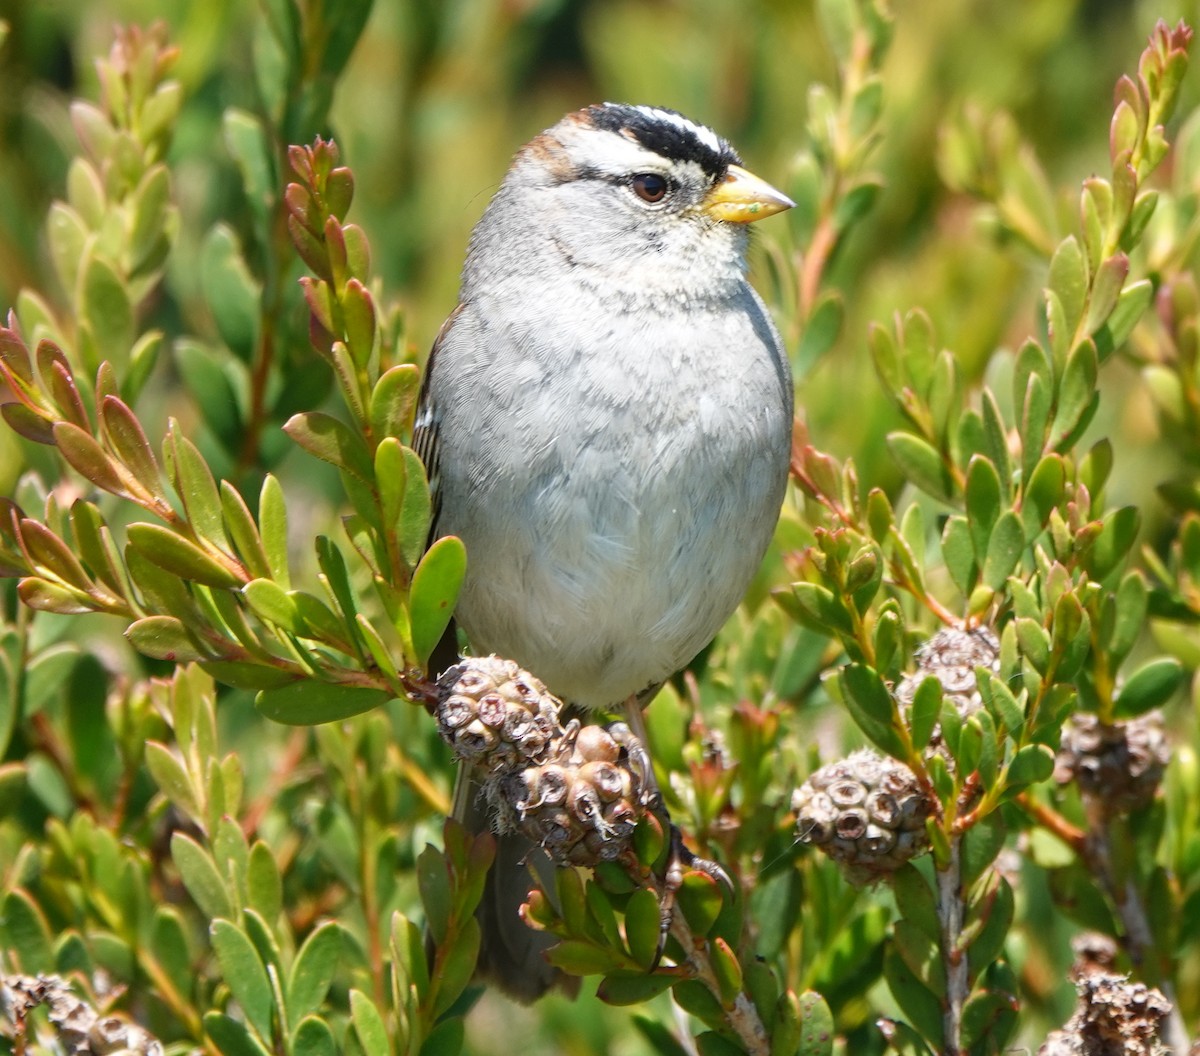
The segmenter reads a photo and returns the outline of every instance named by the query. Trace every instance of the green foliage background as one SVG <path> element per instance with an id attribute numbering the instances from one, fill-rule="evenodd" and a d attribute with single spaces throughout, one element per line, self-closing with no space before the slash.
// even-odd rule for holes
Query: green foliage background
<path id="1" fill-rule="evenodd" d="M 332 132 L 358 180 L 352 218 L 371 238 L 374 272 L 403 312 L 402 356 L 420 362 L 454 299 L 468 235 L 515 149 L 566 111 L 602 98 L 671 106 L 712 125 L 738 145 L 750 169 L 788 189 L 795 154 L 808 140 L 808 85 L 834 79 L 834 65 L 811 4 L 789 0 L 379 0 L 336 85 L 326 128 L 294 121 L 291 143 Z M 971 4 L 905 3 L 895 9 L 895 35 L 881 72 L 886 98 L 881 138 L 870 162 L 883 190 L 830 264 L 824 284 L 841 292 L 846 318 L 834 346 L 800 379 L 799 398 L 814 445 L 856 464 L 862 484 L 899 496 L 906 483 L 883 440 L 902 420 L 876 377 L 867 346 L 868 326 L 920 305 L 935 322 L 939 346 L 953 349 L 967 384 L 983 379 L 1006 392 L 1012 358 L 996 354 L 1041 331 L 1038 291 L 1046 284 L 1045 261 L 943 180 L 937 165 L 943 136 L 959 115 L 1009 110 L 1056 189 L 1059 234 L 1073 229 L 1080 179 L 1107 168 L 1113 82 L 1133 61 L 1157 19 L 1199 21 L 1194 3 L 981 2 Z M 254 266 L 269 256 L 221 129 L 227 107 L 260 110 L 252 57 L 263 14 L 250 2 L 0 3 L 11 30 L 0 54 L 0 305 L 12 304 L 25 286 L 59 297 L 41 226 L 77 149 L 66 109 L 71 98 L 97 96 L 92 58 L 108 51 L 113 24 L 168 22 L 186 100 L 168 157 L 181 224 L 163 285 L 148 304 L 146 324 L 215 343 L 221 338 L 197 264 L 214 223 L 229 221 Z M 244 693 L 228 692 L 217 711 L 222 749 L 239 755 L 259 833 L 286 866 L 286 894 L 297 930 L 338 909 L 355 880 L 347 821 L 323 801 L 330 786 L 351 797 L 364 767 L 391 775 L 371 788 L 379 815 L 405 819 L 396 847 L 396 904 L 416 906 L 415 861 L 427 841 L 440 843 L 440 819 L 452 782 L 450 757 L 423 714 L 394 702 L 378 722 L 363 721 L 339 774 L 317 772 L 339 753 L 328 736 L 266 725 Z M 775 552 L 751 603 L 722 638 L 697 693 L 724 721 L 736 700 L 784 702 L 794 717 L 772 762 L 783 772 L 806 772 L 815 760 L 805 745 L 819 737 L 824 758 L 861 739 L 816 683 L 832 656 L 818 634 L 788 626 L 763 595 L 786 576 Z M 1175 522 L 1154 487 L 1177 473 L 1194 473 L 1187 448 L 1166 439 L 1138 364 L 1116 359 L 1101 372 L 1101 409 L 1087 437 L 1110 436 L 1119 454 L 1106 498 L 1142 510 L 1143 540 L 1164 550 Z M 138 409 L 152 438 L 173 413 L 219 474 L 250 485 L 269 467 L 283 480 L 298 539 L 326 529 L 343 500 L 336 473 L 267 435 L 262 463 L 240 459 L 215 439 L 194 403 L 178 399 L 178 369 L 166 355 Z M 527 1011 L 486 995 L 466 1021 L 468 1052 L 509 1052 L 515 1038 L 531 1053 L 635 1053 L 649 1044 L 626 1012 L 601 1005 L 586 988 L 578 1003 L 555 997 Z M 37 617 L 37 646 L 81 645 L 86 658 L 54 659 L 32 675 L 52 717 L 87 742 L 87 707 L 103 707 L 100 669 L 168 671 L 131 653 L 115 620 Z M 1069 931 L 1035 870 L 1028 870 L 1009 952 L 1026 990 L 1020 1042 L 1031 1043 L 1067 1018 L 1074 997 L 1064 979 Z M 23 850 L 50 818 L 67 822 L 96 790 L 69 784 L 35 728 L 17 747 L 31 760 L 29 787 L 0 805 L 0 893 L 25 876 Z M 877 1051 L 867 1009 L 887 1000 L 881 982 L 860 993 L 847 970 L 845 1001 L 826 995 L 862 1052 Z M 51 468 L 49 456 L 1 430 L 0 494 L 12 495 L 26 470 Z M 796 322 L 767 258 L 794 216 L 759 234 L 753 272 L 786 327 Z M 825 897 L 840 906 L 861 952 L 884 924 L 830 877 Z M 669 743 L 689 705 L 670 694 L 651 715 L 652 730 L 682 772 L 685 748 Z M 764 883 L 756 907 L 768 922 L 787 920 L 796 890 Z M 281 333 L 304 336 L 304 307 L 290 280 L 280 284 Z M 143 840 L 163 818 L 153 785 L 142 772 L 128 793 L 130 814 L 153 809 Z M 807 986 L 836 971 L 799 948 L 775 953 L 807 968 Z M 805 541 L 795 498 L 780 530 L 779 553 Z M 1200 98 L 1196 77 L 1185 80 L 1178 111 L 1188 114 Z M 1172 718 L 1181 741 L 1194 737 L 1194 720 L 1179 708 Z M 74 704 L 55 697 L 56 679 L 66 671 Z M 655 1022 L 671 1022 L 665 996 L 649 1007 Z M 315 563 L 306 549 L 296 560 L 312 574 Z M 15 594 L 5 585 L 9 619 Z"/>

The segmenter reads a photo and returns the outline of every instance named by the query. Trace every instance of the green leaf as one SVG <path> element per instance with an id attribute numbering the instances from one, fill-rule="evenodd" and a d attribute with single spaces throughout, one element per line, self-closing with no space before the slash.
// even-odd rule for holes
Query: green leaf
<path id="1" fill-rule="evenodd" d="M 242 584 L 237 576 L 194 543 L 166 527 L 144 522 L 135 522 L 127 527 L 127 536 L 130 547 L 158 567 L 183 579 L 222 589 L 235 588 Z"/>
<path id="2" fill-rule="evenodd" d="M 270 209 L 276 198 L 279 183 L 276 176 L 273 148 L 262 122 L 251 113 L 228 106 L 222 116 L 222 128 L 226 144 L 239 169 L 247 199 L 254 211 L 261 238 L 267 235 Z"/>
<path id="3" fill-rule="evenodd" d="M 1074 236 L 1069 236 L 1060 243 L 1052 257 L 1049 270 L 1049 289 L 1054 292 L 1062 306 L 1069 331 L 1074 331 L 1082 317 L 1086 299 L 1088 285 L 1086 264 L 1078 242 Z"/>
<path id="4" fill-rule="evenodd" d="M 709 934 L 719 915 L 723 905 L 723 895 L 716 880 L 704 873 L 694 870 L 685 873 L 676 896 L 679 909 L 693 935 L 705 937 Z"/>
<path id="5" fill-rule="evenodd" d="M 369 291 L 357 278 L 351 278 L 346 283 L 341 302 L 347 344 L 355 363 L 362 367 L 366 365 L 374 349 L 376 333 L 376 319 L 374 303 Z"/>
<path id="6" fill-rule="evenodd" d="M 799 1008 L 801 1019 L 801 1031 L 796 1056 L 831 1056 L 836 1032 L 832 1014 L 824 998 L 814 991 L 807 991 L 799 995 Z"/>
<path id="7" fill-rule="evenodd" d="M 1114 351 L 1122 346 L 1128 339 L 1135 325 L 1145 312 L 1153 298 L 1153 284 L 1148 278 L 1129 284 L 1121 293 L 1114 308 L 1107 321 L 1094 335 L 1101 363 Z"/>
<path id="8" fill-rule="evenodd" d="M 370 408 L 370 419 L 372 430 L 377 441 L 387 437 L 402 438 L 408 434 L 420 387 L 420 373 L 417 367 L 411 364 L 402 364 L 390 368 L 379 377 L 372 392 Z"/>
<path id="9" fill-rule="evenodd" d="M 289 725 L 315 725 L 343 720 L 381 705 L 391 698 L 391 694 L 384 690 L 303 680 L 277 688 L 262 691 L 255 697 L 255 706 L 260 713 L 274 721 Z"/>
<path id="10" fill-rule="evenodd" d="M 1133 569 L 1122 578 L 1116 593 L 1106 598 L 1103 612 L 1101 638 L 1102 646 L 1110 655 L 1110 662 L 1114 667 L 1119 665 L 1132 649 L 1144 629 L 1149 600 L 1149 593 L 1145 580 L 1140 572 Z"/>
<path id="11" fill-rule="evenodd" d="M 439 539 L 429 548 L 414 572 L 411 586 L 410 599 L 413 645 L 416 652 L 415 663 L 424 666 L 449 623 L 465 575 L 467 558 L 465 547 L 457 537 L 447 536 Z"/>
<path id="12" fill-rule="evenodd" d="M 121 477 L 109 456 L 95 439 L 87 432 L 68 422 L 56 422 L 46 442 L 53 442 L 65 459 L 75 470 L 102 490 L 129 499 L 137 498 Z M 21 406 L 17 404 L 5 404 L 5 408 Z"/>
<path id="13" fill-rule="evenodd" d="M 125 636 L 138 652 L 150 657 L 174 663 L 183 663 L 207 659 L 207 655 L 198 645 L 183 623 L 175 617 L 162 615 L 146 617 L 133 622 L 126 628 Z"/>
<path id="14" fill-rule="evenodd" d="M 658 900 L 653 890 L 644 887 L 637 890 L 631 895 L 626 907 L 626 938 L 630 952 L 637 963 L 648 971 L 657 956 L 660 933 L 661 914 Z"/>
<path id="15" fill-rule="evenodd" d="M 270 567 L 257 526 L 242 495 L 224 479 L 220 484 L 221 504 L 226 530 L 239 558 L 252 576 L 266 578 L 270 576 Z"/>
<path id="16" fill-rule="evenodd" d="M 472 915 L 467 917 L 461 924 L 460 930 L 452 945 L 439 949 L 442 956 L 441 967 L 434 980 L 436 999 L 434 1003 L 434 1015 L 439 1016 L 445 1014 L 459 999 L 474 975 L 479 955 L 482 933 L 478 919 Z"/>
<path id="17" fill-rule="evenodd" d="M 113 396 L 106 396 L 100 402 L 99 415 L 105 435 L 114 452 L 133 477 L 148 495 L 165 502 L 166 497 L 161 480 L 158 465 L 149 442 L 136 415 L 124 402 Z"/>
<path id="18" fill-rule="evenodd" d="M 261 840 L 257 840 L 250 849 L 246 871 L 246 889 L 248 906 L 253 909 L 270 925 L 276 921 L 282 911 L 283 892 L 281 875 L 273 853 L 268 845 Z M 294 982 L 289 992 L 289 1010 L 293 1018 L 303 1015 L 305 1006 L 297 1001 L 291 991 L 294 987 Z M 313 937 L 327 926 L 321 924 L 306 941 L 306 947 Z M 292 975 L 293 981 L 299 968 L 293 964 Z"/>
<path id="19" fill-rule="evenodd" d="M 975 558 L 975 547 L 967 518 L 960 515 L 952 515 L 946 519 L 941 542 L 942 555 L 947 569 L 955 585 L 964 596 L 969 596 L 974 589 L 980 573 Z"/>
<path id="20" fill-rule="evenodd" d="M 82 216 L 72 207 L 60 201 L 51 204 L 46 221 L 46 234 L 52 262 L 61 285 L 71 296 L 75 291 L 81 262 L 86 258 L 87 247 L 91 233 Z"/>
<path id="21" fill-rule="evenodd" d="M 248 662 L 202 661 L 200 667 L 215 680 L 229 686 L 254 691 L 273 689 L 291 682 L 297 678 L 297 674 L 279 668 Z"/>
<path id="22" fill-rule="evenodd" d="M 162 263 L 169 249 L 169 234 L 173 226 L 170 177 L 167 166 L 159 164 L 151 167 L 146 171 L 130 201 L 132 220 L 128 246 L 130 274 L 135 276 L 144 271 L 156 268 Z"/>
<path id="23" fill-rule="evenodd" d="M 982 565 L 988 550 L 988 540 L 1004 506 L 1001 482 L 995 467 L 986 457 L 975 456 L 968 465 L 965 493 L 965 506 L 974 552 L 978 563 Z"/>
<path id="24" fill-rule="evenodd" d="M 410 568 L 415 568 L 428 544 L 432 517 L 432 506 L 425 467 L 417 453 L 409 448 L 404 448 L 406 463 L 406 483 L 403 502 L 396 527 L 402 557 Z"/>
<path id="25" fill-rule="evenodd" d="M 362 436 L 338 419 L 322 412 L 304 412 L 293 416 L 284 424 L 283 429 L 294 441 L 314 456 L 344 470 L 365 483 L 371 483 L 373 479 L 372 461 Z"/>
<path id="26" fill-rule="evenodd" d="M 289 975 L 287 985 L 287 999 L 289 1015 L 295 1019 L 320 1010 L 335 975 L 342 952 L 343 940 L 340 926 L 335 921 L 327 921 L 315 929 L 307 938 L 297 954 Z"/>
<path id="27" fill-rule="evenodd" d="M 1006 581 L 1018 565 L 1025 547 L 1025 532 L 1019 515 L 1010 509 L 1001 515 L 992 532 L 983 564 L 982 583 L 996 591 L 1002 590 Z"/>
<path id="28" fill-rule="evenodd" d="M 817 300 L 804 327 L 794 361 L 797 374 L 802 378 L 835 343 L 842 329 L 845 311 L 841 295 L 835 291 L 826 291 Z"/>
<path id="29" fill-rule="evenodd" d="M 251 610 L 261 619 L 284 629 L 293 634 L 300 636 L 311 636 L 310 629 L 300 615 L 295 599 L 274 581 L 269 579 L 255 579 L 245 585 L 241 592 Z"/>
<path id="30" fill-rule="evenodd" d="M 1049 454 L 1039 461 L 1023 490 L 1020 513 L 1027 541 L 1032 541 L 1045 526 L 1053 509 L 1061 502 L 1064 494 L 1066 474 L 1063 458 L 1056 454 Z"/>
<path id="31" fill-rule="evenodd" d="M 202 820 L 202 812 L 191 781 L 182 764 L 166 746 L 156 741 L 148 741 L 145 747 L 145 761 L 152 778 L 169 801 L 186 816 L 196 820 Z"/>
<path id="32" fill-rule="evenodd" d="M 889 946 L 884 958 L 884 977 L 893 996 L 903 1012 L 912 1022 L 923 1036 L 931 1041 L 936 1052 L 943 1049 L 943 1027 L 941 1002 L 911 970 L 897 952 L 894 946 Z"/>
<path id="33" fill-rule="evenodd" d="M 95 347 L 95 361 L 84 363 L 93 372 L 102 360 L 112 363 L 120 374 L 128 360 L 135 333 L 133 308 L 128 294 L 120 278 L 110 265 L 102 259 L 93 255 L 85 263 L 82 278 L 82 317 Z"/>
<path id="34" fill-rule="evenodd" d="M 443 1019 L 430 1033 L 421 1045 L 419 1056 L 460 1056 L 464 1049 L 465 1019 L 457 1016 Z"/>
<path id="35" fill-rule="evenodd" d="M 1163 705 L 1176 693 L 1183 683 L 1185 673 L 1179 661 L 1173 658 L 1160 658 L 1146 663 L 1131 675 L 1120 689 L 1114 706 L 1114 716 L 1119 719 L 1131 719 Z"/>
<path id="36" fill-rule="evenodd" d="M 191 526 L 198 537 L 223 550 L 228 546 L 220 497 L 212 472 L 197 448 L 181 432 L 177 422 L 171 419 L 164 453 L 172 481 L 183 502 Z"/>
<path id="37" fill-rule="evenodd" d="M 1012 888 L 1003 877 L 997 877 L 991 882 L 996 884 L 994 895 L 981 897 L 969 908 L 968 926 L 975 922 L 970 918 L 980 915 L 984 916 L 982 927 L 968 946 L 968 958 L 972 976 L 976 977 L 989 965 L 1000 956 L 1013 921 L 1014 903 Z"/>
<path id="38" fill-rule="evenodd" d="M 949 501 L 953 494 L 953 482 L 945 465 L 936 450 L 923 439 L 910 433 L 896 431 L 886 435 L 886 442 L 890 453 L 908 480 L 923 491 L 941 501 Z"/>
<path id="39" fill-rule="evenodd" d="M 892 874 L 892 888 L 901 916 L 933 943 L 941 943 L 940 925 L 934 893 L 926 879 L 918 869 L 909 862 Z"/>
<path id="40" fill-rule="evenodd" d="M 1020 426 L 1020 434 L 1022 446 L 1022 478 L 1029 478 L 1041 457 L 1045 442 L 1051 403 L 1051 386 L 1041 375 L 1035 374 L 1029 377 L 1028 386 L 1021 399 L 1022 414 Z"/>
<path id="41" fill-rule="evenodd" d="M 1125 254 L 1118 253 L 1102 262 L 1095 275 L 1087 312 L 1086 330 L 1087 334 L 1093 334 L 1106 322 L 1117 305 L 1123 286 L 1129 271 L 1129 260 Z"/>
<path id="42" fill-rule="evenodd" d="M 546 953 L 546 959 L 553 965 L 572 975 L 606 975 L 619 969 L 628 969 L 628 961 L 614 950 L 597 946 L 589 941 L 568 939 L 561 941 Z"/>
<path id="43" fill-rule="evenodd" d="M 185 928 L 184 918 L 175 906 L 160 906 L 155 912 L 150 941 L 150 946 L 155 958 L 173 985 L 182 994 L 190 993 L 195 982 L 193 954 L 189 947 L 188 932 Z"/>
<path id="44" fill-rule="evenodd" d="M 651 1000 L 671 987 L 675 980 L 671 975 L 621 972 L 607 974 L 598 984 L 596 995 L 601 1001 L 613 1006 L 627 1006 L 644 1003 Z"/>
<path id="45" fill-rule="evenodd" d="M 201 287 L 222 340 L 243 363 L 253 363 L 259 338 L 261 286 L 250 272 L 242 255 L 236 234 L 226 223 L 219 223 L 210 230 L 201 247 L 199 259 L 199 270 Z"/>
<path id="46" fill-rule="evenodd" d="M 204 915 L 210 918 L 229 918 L 233 912 L 232 902 L 211 856 L 198 842 L 177 830 L 171 837 L 171 855 L 185 887 Z"/>
<path id="47" fill-rule="evenodd" d="M 245 1024 L 220 1012 L 207 1012 L 203 1018 L 203 1025 L 206 1033 L 223 1056 L 271 1056 L 267 1049 L 251 1033 Z"/>
<path id="48" fill-rule="evenodd" d="M 927 746 L 941 711 L 942 701 L 942 684 L 935 676 L 928 676 L 921 681 L 914 694 L 909 716 L 910 733 L 914 747 L 919 751 Z"/>
<path id="49" fill-rule="evenodd" d="M 888 755 L 903 757 L 905 750 L 903 741 L 895 727 L 895 704 L 881 678 L 873 669 L 861 664 L 852 663 L 847 665 L 839 672 L 838 679 L 843 691 L 843 697 L 851 716 L 867 737 Z"/>
<path id="50" fill-rule="evenodd" d="M 1054 751 L 1044 744 L 1031 744 L 1021 748 L 1014 756 L 1007 771 L 1007 788 L 1018 789 L 1047 780 L 1053 772 L 1055 764 Z"/>
<path id="51" fill-rule="evenodd" d="M 1075 347 L 1067 358 L 1058 394 L 1058 405 L 1054 428 L 1054 446 L 1060 450 L 1065 449 L 1077 434 L 1080 424 L 1090 417 L 1090 409 L 1094 406 L 1099 365 L 1096 348 L 1094 342 L 1085 340 Z"/>
<path id="52" fill-rule="evenodd" d="M 311 1014 L 300 1021 L 293 1035 L 289 1056 L 339 1056 L 339 1051 L 331 1029 L 324 1020 Z"/>
<path id="53" fill-rule="evenodd" d="M 785 588 L 775 594 L 778 601 L 791 616 L 818 631 L 852 636 L 854 632 L 853 621 L 849 612 L 839 598 L 827 588 L 816 583 L 799 582 L 792 584 L 790 592 Z"/>
<path id="54" fill-rule="evenodd" d="M 54 959 L 50 929 L 42 912 L 35 901 L 22 889 L 17 888 L 8 892 L 0 906 L 0 947 L 15 958 L 16 964 L 24 974 L 35 975 L 52 972 L 54 968 Z"/>
<path id="55" fill-rule="evenodd" d="M 249 1021 L 263 1040 L 269 1042 L 272 1037 L 272 1020 L 273 998 L 265 967 L 250 939 L 228 919 L 216 919 L 210 927 L 210 935 L 224 980 Z"/>
<path id="56" fill-rule="evenodd" d="M 905 377 L 894 337 L 888 329 L 876 323 L 871 323 L 868 332 L 868 345 L 876 371 L 886 392 L 895 398 L 905 385 Z"/>
<path id="57" fill-rule="evenodd" d="M 290 576 L 288 558 L 287 506 L 285 497 L 277 478 L 269 474 L 264 479 L 260 495 L 259 510 L 259 524 L 265 552 L 270 566 L 271 578 L 286 590 L 290 588 Z"/>
<path id="58" fill-rule="evenodd" d="M 1102 582 L 1122 565 L 1132 550 L 1140 527 L 1140 512 L 1135 506 L 1126 506 L 1112 511 L 1104 517 L 1100 533 L 1095 537 L 1089 550 L 1083 555 L 1085 566 L 1095 580 Z"/>
<path id="59" fill-rule="evenodd" d="M 699 1019 L 706 1025 L 715 1027 L 724 1024 L 724 1013 L 719 1002 L 708 986 L 696 979 L 678 980 L 672 990 L 676 1003 L 685 1011 Z"/>

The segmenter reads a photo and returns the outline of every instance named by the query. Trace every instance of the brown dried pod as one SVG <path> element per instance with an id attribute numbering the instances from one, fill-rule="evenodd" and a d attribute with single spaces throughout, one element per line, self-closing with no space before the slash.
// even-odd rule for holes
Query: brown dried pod
<path id="1" fill-rule="evenodd" d="M 438 681 L 438 701 L 434 711 L 439 731 L 458 757 L 489 771 L 509 769 L 543 757 L 550 742 L 563 733 L 558 720 L 561 704 L 540 681 L 511 661 L 494 656 L 465 658 L 442 674 Z"/>
<path id="2" fill-rule="evenodd" d="M 932 812 L 932 802 L 908 766 L 864 748 L 844 760 L 820 768 L 794 793 L 792 805 L 797 815 L 796 831 L 800 841 L 820 848 L 841 865 L 852 883 L 863 884 L 886 878 L 900 866 L 929 849 L 924 822 Z"/>
<path id="3" fill-rule="evenodd" d="M 589 866 L 619 857 L 629 848 L 635 826 L 646 809 L 651 795 L 638 757 L 640 746 L 622 726 L 620 739 L 612 735 L 619 723 L 607 728 L 594 726 L 566 730 L 553 744 L 545 760 L 493 777 L 483 785 L 500 832 L 519 831 L 544 848 L 556 863 Z"/>
<path id="4" fill-rule="evenodd" d="M 1038 1051 L 1038 1056 L 1162 1056 L 1168 1051 L 1159 1041 L 1159 1029 L 1173 1008 L 1160 991 L 1129 981 L 1127 977 L 1098 971 L 1086 975 L 1077 981 L 1078 1000 L 1075 1013 L 1062 1029 L 1052 1032 Z"/>
<path id="5" fill-rule="evenodd" d="M 918 688 L 927 677 L 935 677 L 942 685 L 943 699 L 952 704 L 964 720 L 981 709 L 984 704 L 978 691 L 975 668 L 982 667 L 995 672 L 999 670 L 999 640 L 989 627 L 979 627 L 969 630 L 942 628 L 916 650 L 917 671 L 903 678 L 895 687 L 894 694 L 903 710 L 909 707 Z"/>
<path id="6" fill-rule="evenodd" d="M 1076 782 L 1082 795 L 1106 815 L 1124 814 L 1148 805 L 1153 799 L 1161 782 L 1170 754 L 1161 711 L 1155 710 L 1130 720 L 1106 725 L 1091 713 L 1075 713 L 1064 727 L 1056 762 L 1055 777 L 1061 783 Z"/>

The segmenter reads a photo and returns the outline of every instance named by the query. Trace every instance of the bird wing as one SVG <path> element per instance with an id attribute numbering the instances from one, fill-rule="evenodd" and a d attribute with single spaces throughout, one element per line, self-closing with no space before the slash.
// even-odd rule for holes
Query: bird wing
<path id="1" fill-rule="evenodd" d="M 445 341 L 464 306 L 461 302 L 442 324 L 435 338 L 425 367 L 413 429 L 413 448 L 425 467 L 430 493 L 432 514 L 429 543 L 437 539 L 437 524 L 440 507 L 440 494 L 438 464 L 439 453 L 438 447 L 439 410 L 432 396 L 432 380 L 436 367 L 438 352 Z"/>

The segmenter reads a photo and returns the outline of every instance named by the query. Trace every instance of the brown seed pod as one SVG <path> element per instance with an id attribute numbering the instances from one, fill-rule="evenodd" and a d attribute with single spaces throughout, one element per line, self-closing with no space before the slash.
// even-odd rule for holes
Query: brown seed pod
<path id="1" fill-rule="evenodd" d="M 1153 799 L 1161 782 L 1170 755 L 1161 712 L 1155 710 L 1128 721 L 1105 726 L 1093 713 L 1075 713 L 1064 727 L 1056 762 L 1055 777 L 1061 783 L 1075 781 L 1084 797 L 1108 816 L 1127 813 L 1148 805 Z"/>
<path id="2" fill-rule="evenodd" d="M 792 804 L 797 816 L 796 832 L 801 842 L 817 846 L 840 864 L 851 882 L 862 884 L 882 879 L 929 848 L 924 825 L 933 805 L 909 767 L 864 748 L 844 760 L 819 768 L 794 794 Z"/>
<path id="3" fill-rule="evenodd" d="M 561 704 L 542 683 L 512 661 L 493 656 L 466 658 L 446 671 L 438 680 L 439 697 L 435 712 L 439 731 L 458 757 L 489 771 L 507 769 L 542 757 L 551 741 L 562 733 L 558 720 Z"/>

